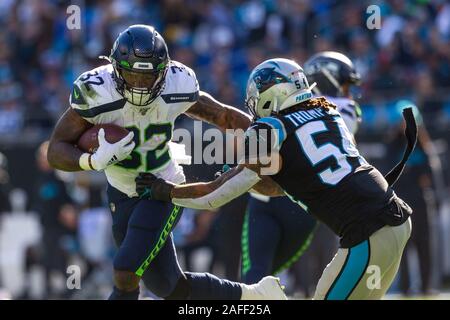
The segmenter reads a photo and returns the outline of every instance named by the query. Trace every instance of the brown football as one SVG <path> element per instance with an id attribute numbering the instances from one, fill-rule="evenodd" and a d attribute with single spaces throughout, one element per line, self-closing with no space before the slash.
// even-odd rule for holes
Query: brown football
<path id="1" fill-rule="evenodd" d="M 94 153 L 98 147 L 98 132 L 102 127 L 105 132 L 105 139 L 110 143 L 114 143 L 120 140 L 126 136 L 130 132 L 124 128 L 114 124 L 102 124 L 100 125 L 95 125 L 83 133 L 79 139 L 77 145 L 81 150 L 85 152 Z"/>

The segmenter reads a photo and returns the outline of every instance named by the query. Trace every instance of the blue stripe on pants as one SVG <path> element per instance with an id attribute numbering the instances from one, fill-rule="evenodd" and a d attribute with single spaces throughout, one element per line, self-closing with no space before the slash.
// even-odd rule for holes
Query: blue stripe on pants
<path id="1" fill-rule="evenodd" d="M 348 255 L 339 275 L 335 280 L 327 294 L 324 300 L 346 300 L 362 278 L 368 265 L 370 257 L 370 245 L 368 240 L 367 240 L 349 249 Z"/>

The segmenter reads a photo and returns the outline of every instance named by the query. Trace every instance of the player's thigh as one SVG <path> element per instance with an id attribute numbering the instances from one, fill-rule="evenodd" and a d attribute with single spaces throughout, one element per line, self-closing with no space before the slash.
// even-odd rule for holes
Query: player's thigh
<path id="1" fill-rule="evenodd" d="M 313 299 L 316 300 L 323 300 L 327 299 L 328 292 L 332 289 L 333 285 L 340 274 L 342 270 L 345 266 L 348 256 L 349 249 L 340 248 L 335 255 L 331 261 L 326 267 L 323 272 L 317 284 L 315 293 Z"/>
<path id="2" fill-rule="evenodd" d="M 112 232 L 115 243 L 117 247 L 120 247 L 127 233 L 128 225 L 129 220 L 132 214 L 135 207 L 140 200 L 137 198 L 130 198 L 125 194 L 116 189 L 109 185 L 108 184 L 107 193 L 109 206 L 112 218 Z"/>
<path id="3" fill-rule="evenodd" d="M 395 278 L 402 258 L 404 249 L 411 233 L 411 221 L 409 220 L 399 226 L 386 226 L 374 233 L 369 239 L 370 245 L 370 260 L 366 272 L 358 285 L 349 297 L 349 299 L 381 299 L 387 292 Z"/>
<path id="4" fill-rule="evenodd" d="M 369 274 L 373 276 L 366 279 L 366 284 L 369 286 L 375 287 L 375 289 L 370 291 L 369 296 L 365 299 L 375 300 L 379 300 L 383 298 L 386 293 L 389 289 L 395 278 L 398 272 L 400 266 L 401 260 L 400 256 L 398 259 L 391 267 L 387 268 L 387 271 L 383 275 L 379 282 L 378 280 L 378 276 L 373 269 L 369 270 Z"/>
<path id="5" fill-rule="evenodd" d="M 385 271 L 385 262 L 391 259 L 381 260 L 379 254 L 383 249 L 377 248 L 371 243 L 370 238 L 348 249 L 339 249 L 338 253 L 330 264 L 326 268 L 319 282 L 314 299 L 336 300 L 359 299 L 368 299 L 373 289 L 373 288 L 367 285 L 368 281 L 367 277 L 369 268 L 375 263 L 379 266 L 383 263 L 381 267 Z"/>
<path id="6" fill-rule="evenodd" d="M 339 249 L 337 254 L 331 263 L 326 267 L 317 287 L 314 299 L 331 299 L 335 300 L 354 299 L 379 299 L 384 295 L 391 285 L 397 271 L 406 244 L 411 234 L 411 222 L 409 218 L 406 222 L 399 226 L 387 226 L 377 231 L 367 240 L 349 249 Z"/>
<path id="7" fill-rule="evenodd" d="M 380 245 L 370 239 L 364 241 L 353 247 L 346 249 L 339 249 L 337 254 L 330 264 L 326 267 L 317 287 L 314 299 L 337 300 L 361 300 L 370 299 L 372 295 L 375 299 L 374 291 L 379 291 L 382 295 L 386 285 L 383 281 L 383 272 L 387 272 L 393 264 L 393 253 L 389 246 Z M 381 281 L 380 284 L 376 283 L 377 280 Z"/>
<path id="8" fill-rule="evenodd" d="M 172 293 L 176 286 L 178 281 L 182 278 L 183 274 L 178 262 L 172 234 L 170 234 L 165 244 L 158 254 L 145 271 L 142 276 L 142 279 L 146 287 L 157 296 L 163 298 L 167 297 Z"/>
<path id="9" fill-rule="evenodd" d="M 279 222 L 281 229 L 281 236 L 279 244 L 277 248 L 273 263 L 273 273 L 277 273 L 290 267 L 304 252 L 308 248 L 310 244 L 316 228 L 317 222 L 313 217 L 296 204 L 286 197 L 273 198 L 270 203 L 271 207 L 271 212 L 274 219 Z"/>
<path id="10" fill-rule="evenodd" d="M 252 283 L 271 273 L 272 268 L 272 264 L 279 241 L 280 237 L 280 227 L 270 214 L 267 214 L 266 209 L 261 201 L 251 198 L 246 216 L 245 216 L 241 242 L 242 248 L 242 258 L 241 275 L 244 282 Z"/>
<path id="11" fill-rule="evenodd" d="M 409 220 L 402 225 L 397 227 L 387 226 L 377 231 L 367 240 L 349 249 L 340 249 L 338 253 L 338 259 L 335 258 L 325 270 L 318 286 L 315 298 L 319 299 L 340 300 L 346 300 L 379 299 L 384 295 L 391 285 L 398 267 L 405 246 L 410 233 L 410 227 Z"/>
<path id="12" fill-rule="evenodd" d="M 172 230 L 175 226 L 182 212 L 182 208 L 165 202 L 146 200 L 140 200 L 135 206 L 129 219 L 126 234 L 118 250 L 114 260 L 114 268 L 117 270 L 123 270 L 135 272 L 137 276 L 142 276 L 145 271 L 163 248 Z"/>

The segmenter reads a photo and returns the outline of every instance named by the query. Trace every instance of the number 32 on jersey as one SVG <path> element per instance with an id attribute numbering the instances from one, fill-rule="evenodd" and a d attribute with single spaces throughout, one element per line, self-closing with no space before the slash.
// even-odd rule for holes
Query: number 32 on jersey
<path id="1" fill-rule="evenodd" d="M 118 163 L 117 165 L 127 169 L 137 170 L 141 165 L 145 165 L 144 169 L 147 173 L 153 171 L 165 165 L 170 159 L 168 143 L 172 137 L 172 123 L 161 123 L 159 124 L 150 124 L 143 130 L 141 135 L 140 129 L 134 126 L 128 127 L 126 129 L 134 132 L 134 141 L 136 146 L 128 158 Z"/>

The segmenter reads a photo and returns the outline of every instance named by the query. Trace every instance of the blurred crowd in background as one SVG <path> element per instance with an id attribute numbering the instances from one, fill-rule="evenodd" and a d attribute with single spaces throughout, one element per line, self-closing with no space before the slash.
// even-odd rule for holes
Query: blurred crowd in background
<path id="1" fill-rule="evenodd" d="M 84 277 L 93 279 L 92 298 L 102 298 L 100 287 L 104 286 L 108 292 L 110 260 L 113 250 L 108 229 L 109 215 L 102 196 L 103 178 L 56 174 L 39 160 L 45 147 L 38 148 L 48 137 L 56 121 L 67 107 L 72 82 L 81 73 L 106 62 L 98 59 L 98 55 L 108 55 L 116 36 L 129 25 L 139 23 L 154 25 L 163 35 L 168 45 L 171 58 L 192 67 L 197 75 L 201 89 L 210 93 L 219 100 L 243 109 L 246 80 L 253 67 L 269 57 L 293 58 L 301 64 L 315 52 L 327 50 L 341 51 L 352 59 L 363 80 L 360 90 L 353 92 L 362 107 L 363 121 L 357 139 L 365 155 L 382 166 L 382 161 L 396 156 L 388 147 L 396 144 L 396 133 L 400 125 L 398 106 L 406 101 L 417 105 L 423 130 L 421 146 L 408 171 L 417 174 L 406 179 L 405 193 L 424 200 L 417 205 L 425 218 L 420 223 L 424 230 L 417 249 L 420 265 L 421 283 L 417 290 L 425 294 L 440 288 L 445 277 L 432 278 L 437 274 L 445 274 L 442 260 L 433 265 L 433 256 L 450 249 L 450 239 L 443 235 L 435 239 L 431 229 L 439 224 L 448 193 L 446 164 L 449 156 L 446 146 L 450 139 L 450 0 L 343 1 L 328 0 L 74 0 L 1 0 L 0 5 L 0 150 L 7 156 L 1 158 L 0 184 L 1 212 L 30 211 L 38 214 L 40 233 L 23 245 L 21 271 L 26 279 L 35 265 L 45 270 L 45 275 L 54 269 L 66 277 L 66 266 L 74 259 L 83 265 Z M 240 251 L 224 231 L 232 229 L 234 219 L 215 214 L 186 210 L 175 235 L 188 270 L 204 269 L 238 279 L 236 255 L 230 256 L 231 251 Z M 67 9 L 72 3 L 81 7 L 81 29 L 69 30 L 66 25 Z M 186 169 L 190 180 L 211 179 L 217 167 L 194 166 Z M 368 5 L 379 5 L 381 16 L 381 29 L 369 30 L 366 25 Z M 0 228 L 0 264 L 5 271 L 8 267 L 8 247 L 5 227 L 13 228 L 4 224 Z M 291 294 L 309 291 L 303 285 L 314 281 L 297 279 L 302 272 L 294 271 L 289 276 Z M 13 297 L 30 297 L 30 285 L 39 280 L 21 280 L 20 288 L 13 290 Z M 67 292 L 52 293 L 53 284 L 48 280 L 37 297 L 69 297 Z M 401 292 L 408 293 L 411 289 L 404 277 L 400 285 Z M 181 119 L 178 125 L 191 127 L 191 120 Z M 192 253 L 204 248 L 194 260 Z M 2 273 L 0 268 L 0 287 L 2 287 Z M 32 230 L 28 224 L 23 230 Z M 25 204 L 20 206 L 23 197 Z"/>

